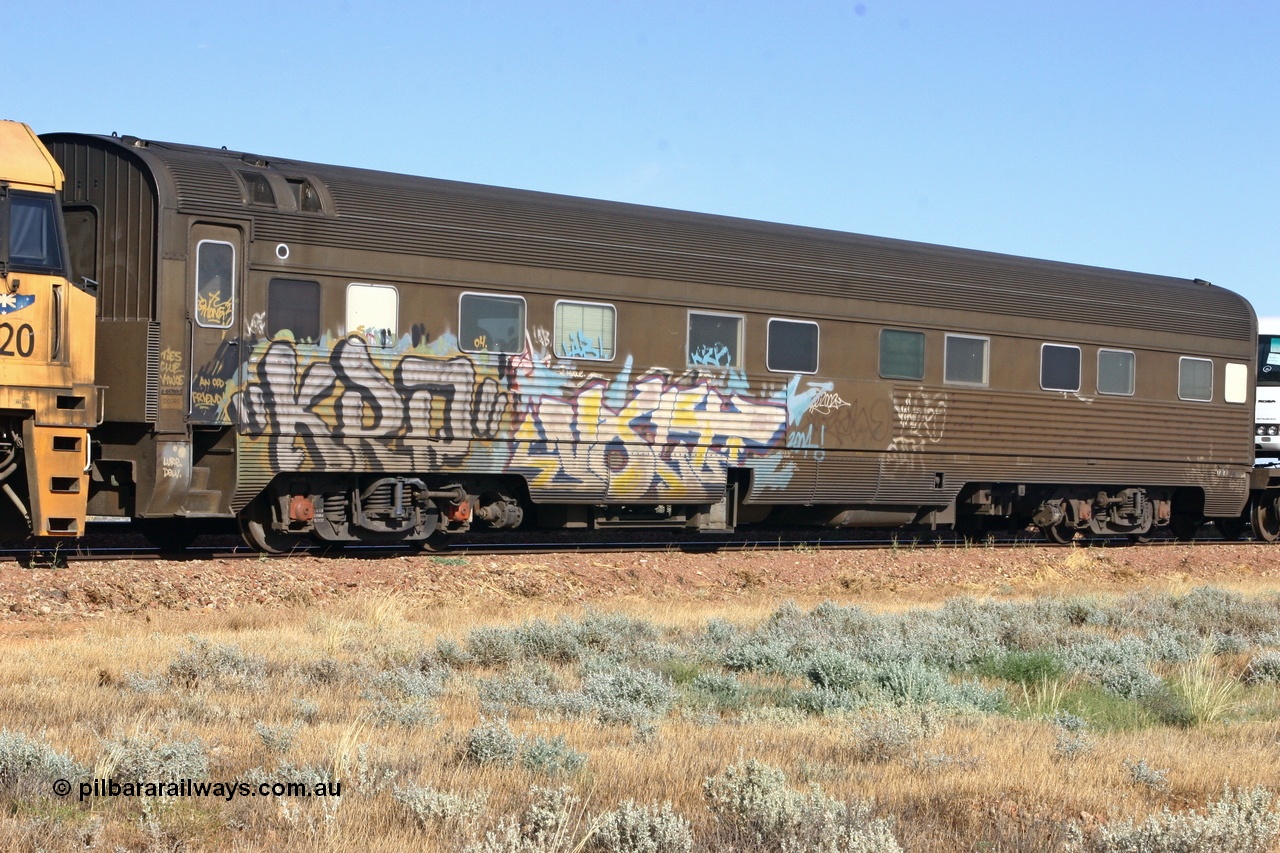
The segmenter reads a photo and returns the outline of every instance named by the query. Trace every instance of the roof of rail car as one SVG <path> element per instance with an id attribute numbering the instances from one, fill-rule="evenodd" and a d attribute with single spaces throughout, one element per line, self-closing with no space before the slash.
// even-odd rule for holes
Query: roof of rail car
<path id="1" fill-rule="evenodd" d="M 821 229 L 283 159 L 237 151 L 119 137 L 51 134 L 49 139 L 89 141 L 127 149 L 156 174 L 162 205 L 195 211 L 252 214 L 257 239 L 304 240 L 325 245 L 570 270 L 854 298 L 926 308 L 978 311 L 1243 340 L 1253 338 L 1254 310 L 1242 296 L 1205 282 Z M 322 214 L 250 204 L 241 174 L 255 172 L 317 182 L 327 205 Z"/>

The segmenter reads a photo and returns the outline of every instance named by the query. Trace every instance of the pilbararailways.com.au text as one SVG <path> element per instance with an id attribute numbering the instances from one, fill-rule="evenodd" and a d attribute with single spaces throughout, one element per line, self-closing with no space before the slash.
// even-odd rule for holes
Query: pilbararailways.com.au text
<path id="1" fill-rule="evenodd" d="M 206 797 L 219 798 L 229 802 L 238 797 L 342 797 L 342 784 L 338 781 L 323 781 L 312 784 L 297 782 L 271 782 L 253 783 L 235 780 L 226 782 L 188 779 L 162 781 L 132 780 L 121 782 L 114 779 L 96 779 L 77 783 L 80 802 L 91 797 Z M 71 793 L 73 786 L 68 780 L 60 779 L 53 782 L 53 792 L 60 797 Z"/>

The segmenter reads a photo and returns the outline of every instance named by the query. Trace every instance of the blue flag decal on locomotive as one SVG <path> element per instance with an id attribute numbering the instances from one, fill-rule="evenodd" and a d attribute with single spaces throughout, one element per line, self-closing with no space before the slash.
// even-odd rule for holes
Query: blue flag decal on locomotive
<path id="1" fill-rule="evenodd" d="M 0 293 L 0 314 L 9 314 L 23 309 L 34 303 L 35 299 L 35 295 L 22 295 L 6 293 Z"/>

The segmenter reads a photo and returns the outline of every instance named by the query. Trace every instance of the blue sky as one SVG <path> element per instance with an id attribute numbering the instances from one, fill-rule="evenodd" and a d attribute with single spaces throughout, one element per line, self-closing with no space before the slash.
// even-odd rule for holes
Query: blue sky
<path id="1" fill-rule="evenodd" d="M 203 4 L 45 1 L 7 14 L 7 83 L 0 114 L 48 131 L 112 132 L 324 162 L 770 220 L 1213 281 L 1247 296 L 1261 316 L 1280 314 L 1280 2 L 1013 1 L 703 2 L 600 0 L 593 2 L 226 2 Z"/>

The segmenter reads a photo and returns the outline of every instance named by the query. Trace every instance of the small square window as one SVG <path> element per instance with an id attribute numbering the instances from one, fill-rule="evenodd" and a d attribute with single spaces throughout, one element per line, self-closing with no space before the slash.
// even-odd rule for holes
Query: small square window
<path id="1" fill-rule="evenodd" d="M 1043 344 L 1041 348 L 1041 370 L 1040 383 L 1043 390 L 1075 392 L 1080 391 L 1081 365 L 1081 350 L 1075 346 L 1052 344 Z"/>
<path id="2" fill-rule="evenodd" d="M 818 352 L 819 330 L 818 324 L 813 322 L 770 319 L 768 322 L 766 364 L 768 370 L 775 372 L 811 374 L 816 373 L 818 368 Z"/>
<path id="3" fill-rule="evenodd" d="M 393 347 L 397 337 L 398 292 L 395 286 L 353 283 L 348 286 L 346 305 L 346 334 L 361 336 L 370 347 Z"/>
<path id="4" fill-rule="evenodd" d="M 280 278 L 273 278 L 268 283 L 267 338 L 272 339 L 287 331 L 296 343 L 315 344 L 320 338 L 320 285 L 317 281 Z"/>
<path id="5" fill-rule="evenodd" d="M 988 356 L 989 338 L 949 334 L 945 338 L 944 365 L 944 379 L 947 383 L 956 384 L 986 386 L 988 382 Z"/>
<path id="6" fill-rule="evenodd" d="M 1098 355 L 1098 366 L 1097 389 L 1100 394 L 1133 396 L 1135 389 L 1135 357 L 1134 352 L 1108 349 L 1100 349 Z"/>
<path id="7" fill-rule="evenodd" d="M 615 346 L 616 312 L 614 306 L 606 304 L 560 301 L 555 304 L 554 351 L 558 358 L 609 361 L 614 357 Z"/>
<path id="8" fill-rule="evenodd" d="M 923 379 L 925 364 L 925 335 L 920 332 L 885 329 L 880 332 L 879 372 L 881 377 L 886 378 L 918 381 Z"/>
<path id="9" fill-rule="evenodd" d="M 460 296 L 459 346 L 461 350 L 469 352 L 485 352 L 503 354 L 517 354 L 524 351 L 525 328 L 525 303 L 524 298 L 471 293 L 465 293 Z"/>
<path id="10" fill-rule="evenodd" d="M 688 316 L 688 337 L 687 362 L 689 366 L 702 367 L 737 368 L 741 366 L 740 358 L 743 318 L 739 316 L 690 312 Z"/>
<path id="11" fill-rule="evenodd" d="M 1212 361 L 1208 359 L 1181 357 L 1179 363 L 1179 398 L 1183 400 L 1202 401 L 1211 401 L 1213 397 L 1212 392 Z"/>

